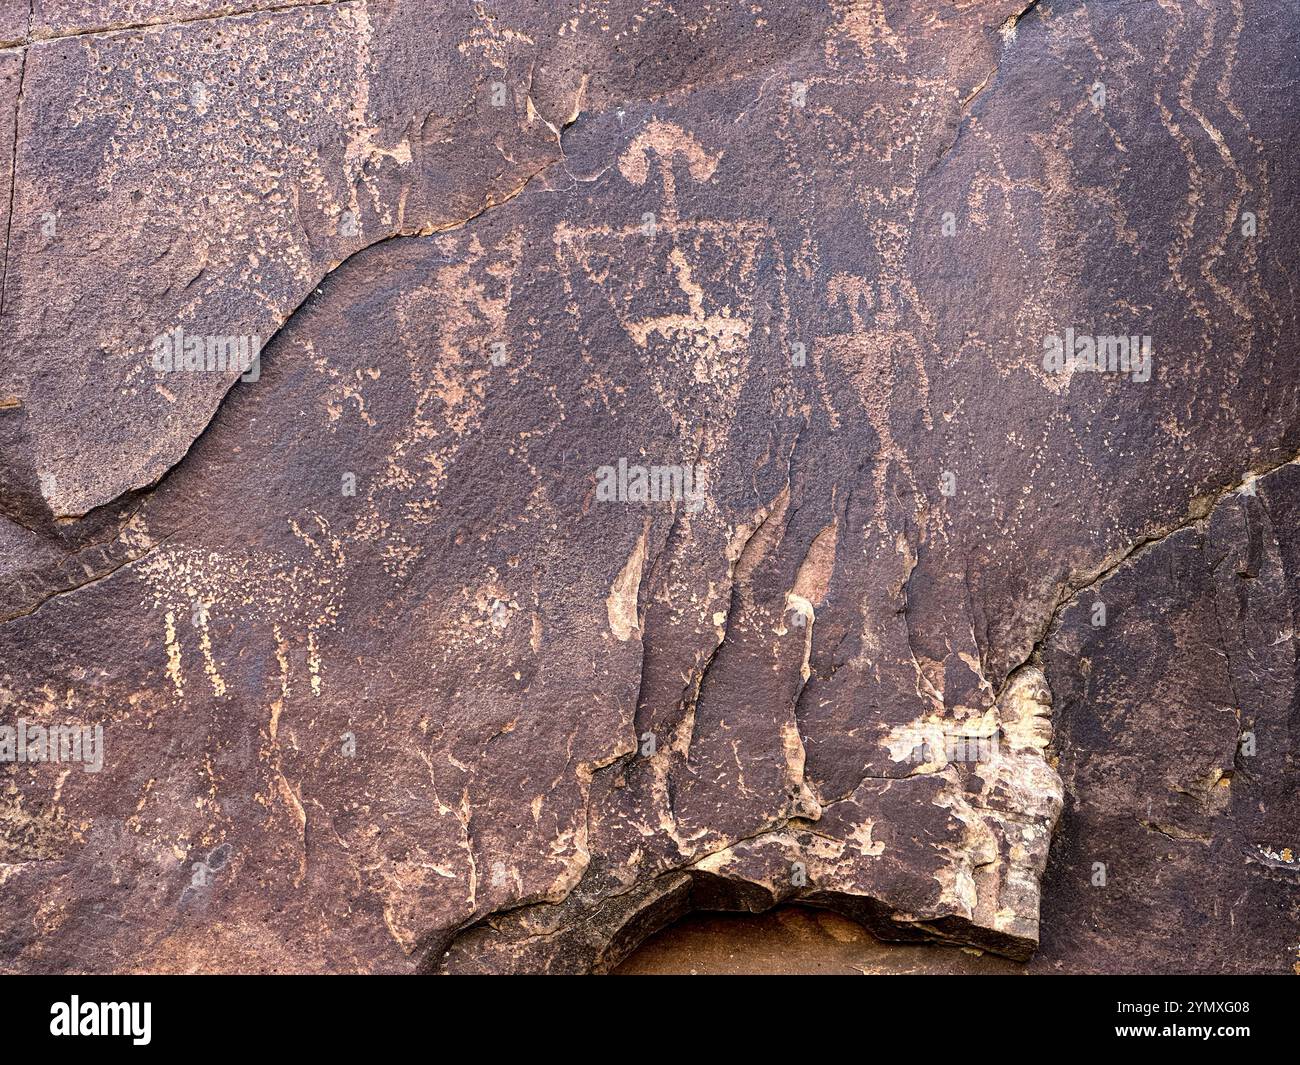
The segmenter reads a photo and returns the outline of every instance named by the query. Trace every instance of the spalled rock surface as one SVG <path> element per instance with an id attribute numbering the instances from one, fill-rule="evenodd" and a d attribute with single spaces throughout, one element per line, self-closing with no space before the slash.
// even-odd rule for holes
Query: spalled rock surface
<path id="1" fill-rule="evenodd" d="M 396 0 L 292 5 L 35 2 L 0 52 L 0 143 L 12 143 L 0 407 L 0 727 L 100 726 L 103 766 L 7 758 L 0 767 L 0 963 L 9 971 L 608 971 L 649 934 L 686 912 L 801 903 L 841 911 L 884 939 L 973 945 L 1052 971 L 1290 971 L 1300 936 L 1294 611 L 1300 384 L 1296 371 L 1297 12 L 1279 1 L 728 4 L 685 13 L 658 3 L 434 5 Z M 1149 337 L 1147 366 L 1052 372 L 1045 337 Z M 257 369 L 159 370 L 155 338 L 257 338 Z"/>

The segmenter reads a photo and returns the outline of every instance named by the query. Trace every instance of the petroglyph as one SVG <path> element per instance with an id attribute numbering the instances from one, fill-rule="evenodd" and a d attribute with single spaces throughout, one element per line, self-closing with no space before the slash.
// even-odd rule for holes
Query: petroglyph
<path id="1" fill-rule="evenodd" d="M 104 726 L 100 772 L 24 762 L 0 782 L 0 906 L 6 971 L 606 972 L 654 927 L 694 909 L 758 910 L 787 901 L 841 911 L 885 939 L 997 952 L 1034 971 L 1290 971 L 1296 841 L 1294 583 L 1300 387 L 1293 370 L 1296 178 L 1284 148 L 1295 121 L 1294 10 L 1277 0 L 1136 4 L 835 0 L 829 5 L 712 4 L 685 15 L 656 0 L 577 5 L 263 4 L 127 22 L 100 4 L 1 21 L 0 144 L 6 144 L 4 328 L 16 371 L 1 393 L 0 717 Z M 259 375 L 154 371 L 148 341 L 180 325 L 188 336 L 259 338 Z M 1045 337 L 1096 348 L 1082 364 L 1044 365 Z"/>

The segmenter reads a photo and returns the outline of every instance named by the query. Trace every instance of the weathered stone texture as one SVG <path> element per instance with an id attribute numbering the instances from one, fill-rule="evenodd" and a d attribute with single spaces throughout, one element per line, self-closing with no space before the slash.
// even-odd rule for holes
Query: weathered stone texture
<path id="1" fill-rule="evenodd" d="M 810 903 L 854 917 L 886 940 L 972 944 L 1050 971 L 1289 971 L 1298 937 L 1294 584 L 1300 385 L 1296 372 L 1297 12 L 1279 0 L 1121 5 L 1093 2 L 726 4 L 683 11 L 660 3 L 432 5 L 414 0 L 288 5 L 67 4 L 35 2 L 30 43 L 0 53 L 0 143 L 15 143 L 0 411 L 0 722 L 103 725 L 103 770 L 28 763 L 0 766 L 0 962 L 9 971 L 609 971 L 648 934 L 688 911 Z M 157 371 L 150 340 L 181 326 L 188 334 L 260 337 L 260 374 Z M 1064 333 L 1151 336 L 1151 373 L 1048 372 L 1043 338 Z M 681 498 L 629 503 L 604 498 L 619 461 L 694 477 Z"/>

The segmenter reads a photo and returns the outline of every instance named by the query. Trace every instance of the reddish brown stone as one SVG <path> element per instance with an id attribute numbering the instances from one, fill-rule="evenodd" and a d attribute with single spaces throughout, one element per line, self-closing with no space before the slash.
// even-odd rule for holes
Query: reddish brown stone
<path id="1" fill-rule="evenodd" d="M 649 934 L 691 910 L 761 910 L 787 901 L 839 911 L 884 940 L 970 945 L 1049 971 L 1288 971 L 1295 926 L 1295 680 L 1288 528 L 1300 428 L 1295 357 L 1295 13 L 1273 0 L 1190 8 L 1076 3 L 729 5 L 688 16 L 662 5 L 450 7 L 395 0 L 226 11 L 208 4 L 158 26 L 153 5 L 43 6 L 37 41 L 0 54 L 0 87 L 18 118 L 0 424 L 0 724 L 102 726 L 103 768 L 24 762 L 0 766 L 0 963 L 9 971 L 608 971 Z M 149 345 L 179 325 L 190 335 L 264 340 L 258 372 L 158 372 Z M 1045 337 L 1150 335 L 1151 371 L 1049 373 Z M 607 499 L 635 484 L 641 466 L 677 496 L 648 502 Z M 1248 764 L 1233 752 L 1250 725 L 1260 746 Z M 1107 625 L 1092 625 L 1092 594 L 1110 604 Z"/>

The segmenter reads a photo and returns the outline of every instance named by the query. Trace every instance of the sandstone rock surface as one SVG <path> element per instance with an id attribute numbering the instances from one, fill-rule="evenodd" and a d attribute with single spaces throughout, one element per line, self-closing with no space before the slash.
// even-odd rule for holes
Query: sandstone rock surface
<path id="1" fill-rule="evenodd" d="M 6 239 L 0 317 L 0 727 L 100 727 L 103 763 L 0 761 L 0 967 L 11 972 L 607 972 L 651 933 L 685 913 L 801 903 L 839 911 L 888 941 L 957 943 L 1027 962 L 1031 971 L 1287 972 L 1300 964 L 1300 697 L 1296 668 L 1300 407 L 1296 320 L 1300 14 L 1283 0 L 726 3 L 254 3 L 37 0 L 0 9 L 0 206 Z M 261 349 L 258 364 L 160 370 L 158 340 L 180 336 Z M 1047 365 L 1048 338 L 1117 338 L 1135 361 L 1096 371 Z"/>

